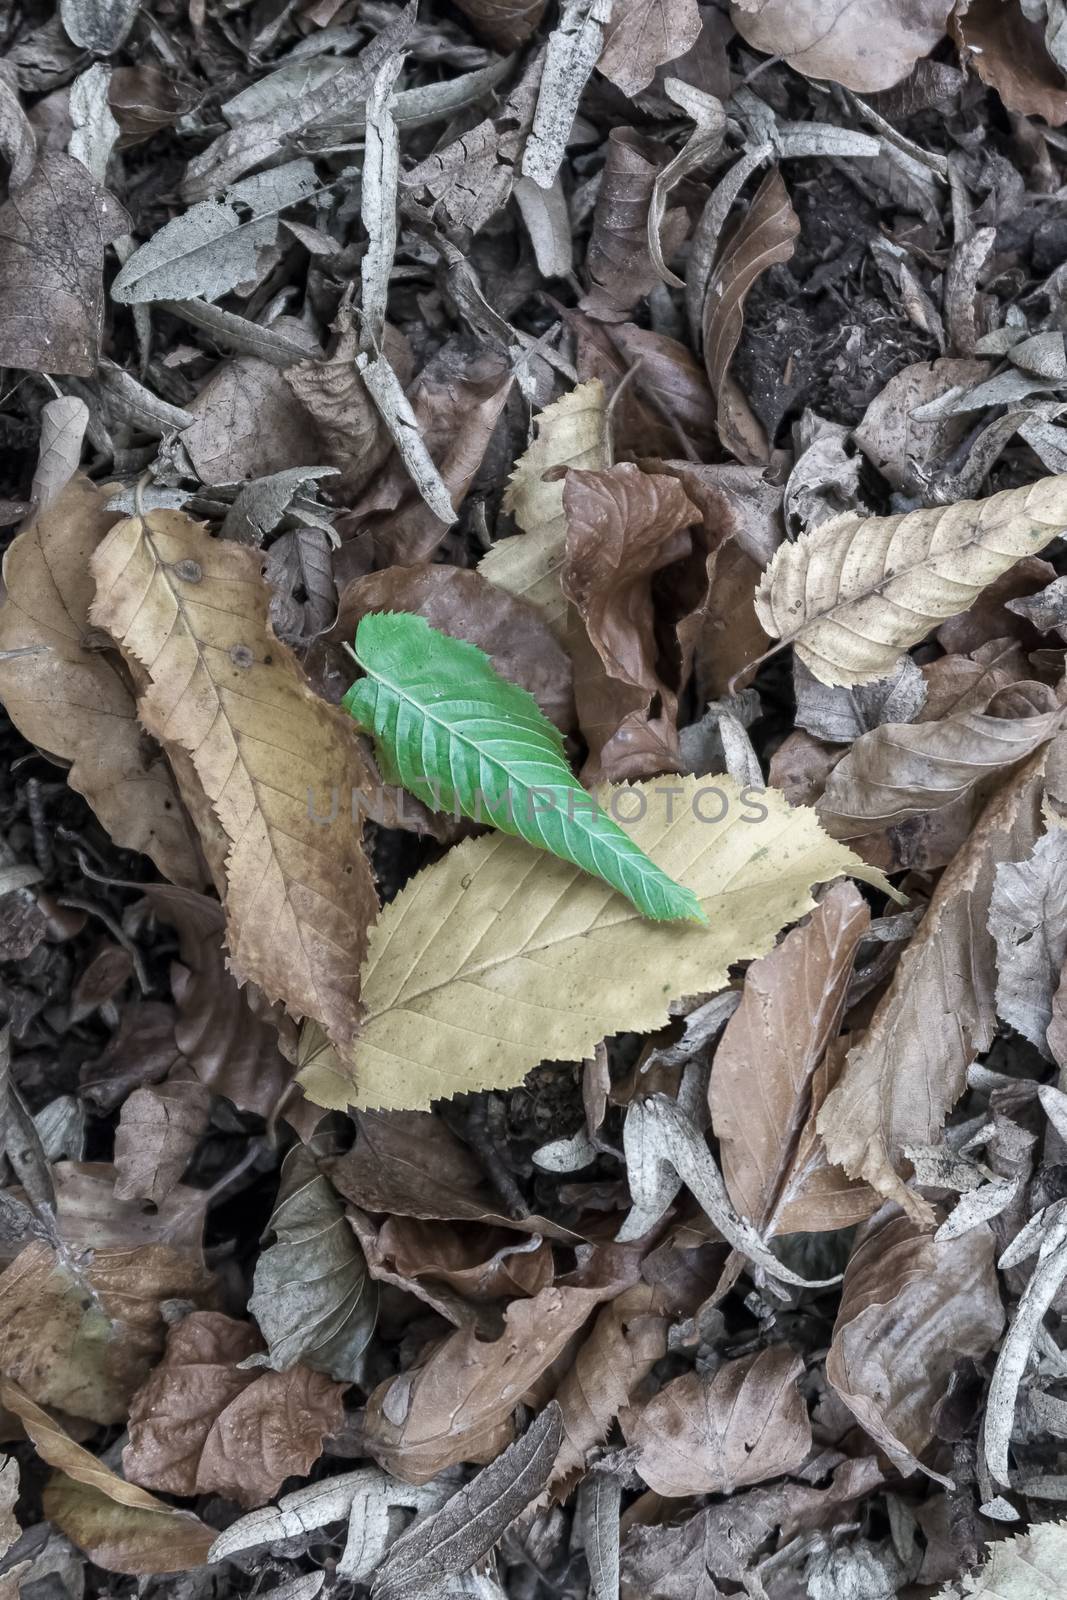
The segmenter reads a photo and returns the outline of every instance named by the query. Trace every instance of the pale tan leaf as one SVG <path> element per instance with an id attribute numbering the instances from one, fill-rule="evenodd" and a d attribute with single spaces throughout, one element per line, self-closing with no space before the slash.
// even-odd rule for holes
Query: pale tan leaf
<path id="1" fill-rule="evenodd" d="M 227 940 L 237 973 L 296 1014 L 314 1016 L 336 1040 L 347 1040 L 357 1023 L 360 961 L 377 898 L 361 844 L 361 818 L 351 798 L 368 784 L 351 719 L 312 694 L 292 653 L 271 634 L 267 618 L 271 593 L 261 577 L 261 558 L 247 548 L 211 539 L 204 528 L 181 513 L 164 511 L 125 520 L 113 530 L 91 563 L 98 591 L 91 615 L 147 673 L 149 685 L 140 702 L 140 717 L 164 744 L 186 752 L 231 846 L 226 861 Z M 336 788 L 344 794 L 337 816 L 327 828 L 313 821 L 307 793 Z"/>
<path id="2" fill-rule="evenodd" d="M 831 79 L 860 92 L 887 89 L 906 77 L 919 57 L 926 56 L 943 37 L 952 0 L 739 0 L 730 6 L 731 18 L 743 38 L 757 49 L 785 59 L 789 65 L 815 79 Z"/>
<path id="3" fill-rule="evenodd" d="M 980 500 L 922 509 L 900 515 L 863 519 L 847 512 L 781 546 L 763 576 L 754 603 L 766 633 L 796 647 L 797 655 L 819 680 L 830 685 L 863 683 L 891 673 L 901 652 L 923 639 L 939 622 L 969 609 L 983 589 L 1019 560 L 1037 553 L 1057 537 L 1067 521 L 1067 475 L 1057 475 Z"/>
<path id="4" fill-rule="evenodd" d="M 839 1082 L 826 1101 L 817 1121 L 830 1159 L 898 1203 L 923 1226 L 933 1226 L 932 1206 L 904 1182 L 903 1150 L 936 1142 L 947 1114 L 964 1088 L 967 1068 L 980 1052 L 989 1048 L 995 1033 L 995 950 L 987 922 L 996 869 L 1001 862 L 1024 860 L 1041 830 L 1041 808 L 1047 745 L 988 804 L 971 836 L 941 878 L 922 924 L 906 949 L 864 1035 L 849 1054 Z"/>
<path id="5" fill-rule="evenodd" d="M 76 475 L 53 505 L 20 534 L 8 550 L 4 562 L 5 600 L 0 613 L 0 696 L 12 721 L 27 740 L 71 763 L 66 781 L 85 797 L 118 846 L 147 853 L 170 880 L 199 889 L 207 880 L 207 873 L 165 757 L 147 742 L 138 723 L 134 695 L 116 655 L 96 647 L 88 615 L 94 590 L 88 560 L 116 519 L 106 508 L 110 494 Z"/>
<path id="6" fill-rule="evenodd" d="M 115 1136 L 116 1194 L 117 1198 L 143 1200 L 159 1206 L 180 1180 L 199 1139 L 207 1126 L 213 1094 L 188 1071 L 174 1073 L 161 1085 L 136 1089 L 124 1102 Z"/>
<path id="7" fill-rule="evenodd" d="M 851 883 L 836 884 L 806 924 L 790 933 L 775 950 L 748 968 L 741 1005 L 729 1021 L 713 1061 L 709 1103 L 726 1185 L 735 1207 L 765 1234 L 820 1231 L 852 1225 L 868 1216 L 879 1203 L 871 1190 L 828 1164 L 813 1122 L 830 1087 L 828 1074 L 818 1070 L 839 1026 L 855 954 L 870 922 L 867 903 Z"/>
<path id="8" fill-rule="evenodd" d="M 771 789 L 751 797 L 727 777 L 708 782 L 690 776 L 673 784 L 622 786 L 602 796 L 657 865 L 697 893 L 708 916 L 708 927 L 651 924 L 607 887 L 560 859 L 532 853 L 522 841 L 499 833 L 464 842 L 414 879 L 384 913 L 373 933 L 362 986 L 367 1019 L 349 1057 L 353 1081 L 329 1104 L 419 1108 L 442 1096 L 519 1082 L 542 1059 L 581 1060 L 605 1035 L 621 1030 L 647 1031 L 667 1023 L 671 998 L 721 988 L 732 962 L 766 952 L 780 927 L 812 909 L 811 885 L 852 872 L 884 887 L 884 879 L 822 833 L 811 811 L 793 810 Z M 313 1092 L 322 1093 L 326 1080 L 317 1077 Z"/>
<path id="9" fill-rule="evenodd" d="M 492 582 L 536 606 L 558 634 L 562 632 L 568 605 L 560 586 L 560 574 L 566 554 L 566 520 L 563 508 L 563 482 L 545 482 L 545 474 L 557 466 L 596 470 L 609 466 L 606 408 L 603 386 L 599 380 L 592 380 L 577 387 L 541 411 L 536 420 L 537 433 L 509 479 L 503 507 L 513 514 L 525 537 L 502 541 L 481 561 L 479 570 Z"/>

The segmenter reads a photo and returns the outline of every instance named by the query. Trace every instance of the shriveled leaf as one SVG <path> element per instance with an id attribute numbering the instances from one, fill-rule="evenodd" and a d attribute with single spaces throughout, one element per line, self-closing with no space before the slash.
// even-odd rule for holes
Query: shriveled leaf
<path id="1" fill-rule="evenodd" d="M 894 488 L 912 490 L 925 486 L 966 432 L 966 419 L 957 415 L 942 415 L 920 419 L 914 414 L 935 399 L 981 380 L 989 371 L 988 363 L 977 359 L 941 357 L 937 361 L 912 363 L 895 374 L 869 404 L 852 437 L 865 456 Z"/>
<path id="2" fill-rule="evenodd" d="M 700 15 L 696 0 L 634 0 L 614 10 L 605 32 L 604 46 L 597 69 L 628 96 L 635 95 L 652 81 L 656 68 L 674 60 L 690 49 L 700 33 Z"/>
<path id="3" fill-rule="evenodd" d="M 193 1312 L 171 1330 L 164 1358 L 132 1400 L 129 1422 L 130 1439 L 123 1452 L 123 1469 L 131 1482 L 177 1495 L 219 1494 L 246 1507 L 259 1506 L 276 1494 L 286 1477 L 307 1474 L 321 1453 L 324 1438 L 341 1429 L 344 1387 L 298 1363 L 283 1372 L 260 1373 L 238 1365 L 261 1347 L 254 1327 L 214 1312 Z"/>
<path id="4" fill-rule="evenodd" d="M 562 1417 L 554 1401 L 536 1418 L 523 1437 L 509 1447 L 431 1517 L 414 1526 L 395 1543 L 375 1576 L 372 1592 L 376 1600 L 399 1600 L 432 1584 L 442 1577 L 458 1576 L 472 1567 L 495 1545 L 509 1524 L 541 1493 L 549 1478 L 562 1436 Z"/>
<path id="5" fill-rule="evenodd" d="M 269 1226 L 276 1240 L 258 1259 L 249 1307 L 267 1341 L 270 1350 L 263 1362 L 282 1372 L 298 1361 L 345 1382 L 362 1377 L 362 1355 L 373 1333 L 378 1307 L 377 1288 L 370 1283 L 363 1256 L 337 1195 L 306 1149 L 298 1146 L 290 1154 L 283 1168 L 282 1185 Z"/>
<path id="6" fill-rule="evenodd" d="M 622 320 L 651 289 L 661 275 L 649 249 L 649 217 L 656 180 L 664 165 L 662 146 L 629 128 L 616 128 L 609 134 L 605 164 L 593 217 L 592 232 L 585 264 L 591 287 L 581 302 L 582 309 L 594 317 L 610 321 Z M 675 211 L 662 218 L 662 255 L 670 256 L 678 246 L 685 234 L 685 214 Z"/>
<path id="7" fill-rule="evenodd" d="M 1062 1577 L 1067 1561 L 1067 1522 L 1046 1522 L 1036 1524 L 1027 1532 L 1011 1538 L 996 1539 L 991 1543 L 987 1559 L 978 1573 L 940 1589 L 934 1600 L 1058 1600 L 1063 1588 Z"/>
<path id="8" fill-rule="evenodd" d="M 483 820 L 606 881 L 621 892 L 645 916 L 657 920 L 704 919 L 692 893 L 671 880 L 583 790 L 567 766 L 562 737 L 528 692 L 500 677 L 482 650 L 432 629 L 421 616 L 400 613 L 376 613 L 363 617 L 356 632 L 356 658 L 366 673 L 345 696 L 343 705 L 373 736 L 386 780 L 400 784 L 429 806 L 453 808 L 476 821 Z"/>
<path id="9" fill-rule="evenodd" d="M 745 301 L 755 281 L 772 265 L 791 258 L 801 226 L 779 172 L 775 168 L 763 181 L 739 225 L 722 249 L 707 287 L 702 310 L 702 333 L 705 363 L 717 406 L 717 423 L 720 441 L 740 462 L 759 465 L 769 459 L 770 441 L 729 368 L 742 333 Z"/>
<path id="10" fill-rule="evenodd" d="M 187 754 L 230 846 L 226 862 L 227 937 L 236 972 L 295 1013 L 314 1016 L 338 1040 L 350 1037 L 356 1025 L 359 987 L 358 966 L 377 899 L 360 843 L 361 825 L 349 801 L 366 783 L 363 763 L 346 718 L 311 693 L 290 650 L 271 635 L 267 620 L 269 594 L 254 552 L 215 540 L 180 512 L 157 512 L 120 522 L 93 556 L 97 593 L 91 616 L 147 674 L 148 686 L 139 703 L 140 718 L 164 743 Z M 317 783 L 345 784 L 346 804 L 329 830 L 315 826 L 306 795 Z"/>
<path id="11" fill-rule="evenodd" d="M 936 1243 L 909 1219 L 888 1206 L 867 1225 L 848 1264 L 826 1369 L 828 1381 L 871 1438 L 903 1474 L 921 1470 L 940 1476 L 920 1460 L 934 1435 L 936 1406 L 945 1394 L 958 1358 L 982 1359 L 995 1344 L 1005 1323 L 995 1273 L 995 1240 L 984 1224 L 951 1241 Z"/>
<path id="12" fill-rule="evenodd" d="M 1061 68 L 1049 52 L 1039 16 L 1031 8 L 1005 11 L 992 0 L 974 0 L 965 8 L 954 8 L 952 31 L 960 48 L 961 62 L 975 72 L 982 81 L 995 89 L 1007 109 L 1029 116 L 1040 116 L 1054 128 L 1067 122 L 1067 88 Z"/>
<path id="13" fill-rule="evenodd" d="M 643 1032 L 667 1022 L 669 997 L 723 987 L 729 963 L 766 952 L 779 928 L 811 909 L 810 884 L 850 873 L 882 883 L 848 851 L 825 838 L 810 813 L 791 811 L 783 797 L 766 790 L 748 812 L 731 780 L 719 779 L 720 800 L 690 777 L 674 785 L 670 822 L 665 793 L 654 785 L 618 789 L 622 816 L 641 811 L 630 826 L 630 837 L 698 895 L 708 916 L 707 928 L 646 924 L 600 883 L 559 860 L 531 854 L 525 843 L 497 834 L 459 844 L 442 862 L 418 875 L 385 912 L 374 930 L 363 985 L 368 1018 L 350 1061 L 353 1083 L 336 1097 L 381 1107 L 424 1106 L 439 1095 L 518 1081 L 542 1059 L 583 1059 L 605 1035 L 625 1028 Z"/>
<path id="14" fill-rule="evenodd" d="M 935 1142 L 948 1112 L 964 1089 L 967 1067 L 993 1040 L 995 1029 L 995 951 L 986 923 L 998 864 L 1025 859 L 1040 831 L 1043 776 L 1048 750 L 1046 746 L 989 802 L 969 840 L 941 878 L 919 930 L 908 945 L 862 1039 L 850 1051 L 840 1079 L 826 1101 L 817 1121 L 829 1158 L 897 1203 L 924 1226 L 934 1221 L 930 1204 L 904 1183 L 904 1149 Z"/>
<path id="15" fill-rule="evenodd" d="M 12 1456 L 2 1456 L 0 1460 L 0 1558 L 6 1556 L 11 1547 L 21 1536 L 21 1528 L 14 1514 L 14 1509 L 19 1493 L 19 1464 Z"/>
<path id="16" fill-rule="evenodd" d="M 797 1383 L 804 1370 L 802 1358 L 786 1345 L 778 1343 L 752 1356 L 722 1363 L 712 1377 L 695 1371 L 674 1379 L 642 1408 L 625 1410 L 620 1420 L 627 1442 L 636 1453 L 635 1468 L 652 1490 L 669 1498 L 706 1493 L 731 1493 L 739 1488 L 790 1473 L 799 1467 L 811 1449 L 811 1426 Z"/>
<path id="17" fill-rule="evenodd" d="M 68 1435 L 18 1384 L 0 1377 L 0 1401 L 21 1420 L 40 1457 L 57 1470 L 44 1490 L 44 1514 L 95 1562 L 107 1570 L 134 1575 L 150 1575 L 180 1572 L 204 1564 L 215 1532 L 191 1513 L 173 1508 L 142 1489 L 123 1480 Z"/>
<path id="18" fill-rule="evenodd" d="M 322 443 L 322 458 L 340 472 L 336 491 L 345 498 L 359 493 L 385 461 L 393 445 L 355 365 L 360 343 L 349 313 L 341 312 L 335 325 L 336 335 L 331 353 L 326 358 L 311 358 L 286 368 L 285 381 L 306 410 Z M 385 346 L 390 344 L 388 328 Z"/>
<path id="19" fill-rule="evenodd" d="M 854 1183 L 828 1162 L 813 1124 L 832 1084 L 830 1064 L 824 1058 L 840 1024 L 855 955 L 870 923 L 866 903 L 852 884 L 834 885 L 807 923 L 789 934 L 775 950 L 748 968 L 741 1006 L 731 1017 L 714 1058 L 708 1101 L 727 1188 L 735 1207 L 767 1236 L 777 1233 L 818 1232 L 851 1225 L 869 1215 L 879 1202 L 867 1185 Z"/>
<path id="20" fill-rule="evenodd" d="M 221 365 L 190 403 L 193 424 L 185 428 L 181 438 L 199 478 L 206 484 L 228 484 L 262 477 L 282 469 L 317 466 L 324 458 L 315 428 L 277 366 L 266 359 L 244 355 Z"/>
<path id="21" fill-rule="evenodd" d="M 456 0 L 456 8 L 470 20 L 478 34 L 502 51 L 513 50 L 526 41 L 537 27 L 546 8 L 547 0 Z"/>
<path id="22" fill-rule="evenodd" d="M 1053 1058 L 1046 1036 L 1053 1017 L 1054 1001 L 1067 953 L 1067 831 L 1056 826 L 1038 840 L 1031 855 L 1020 863 L 1004 862 L 997 869 L 989 911 L 989 927 L 997 949 L 996 1009 L 999 1015 L 1027 1038 L 1048 1060 Z"/>
<path id="23" fill-rule="evenodd" d="M 71 763 L 66 781 L 87 799 L 118 846 L 146 852 L 165 875 L 177 883 L 200 887 L 207 878 L 196 842 L 163 755 L 147 745 L 138 723 L 135 698 L 115 656 L 94 646 L 88 611 L 94 593 L 88 560 L 116 519 L 105 509 L 108 496 L 82 477 L 75 477 L 54 505 L 20 534 L 6 553 L 4 568 L 6 595 L 0 614 L 0 697 L 17 728 L 28 740 Z"/>
<path id="24" fill-rule="evenodd" d="M 797 655 L 822 683 L 851 685 L 869 682 L 895 669 L 900 652 L 921 641 L 939 622 L 968 609 L 987 586 L 1019 560 L 1037 553 L 1056 537 L 1067 518 L 1067 476 L 1054 476 L 981 500 L 919 510 L 895 516 L 865 519 L 845 513 L 780 548 L 764 575 L 755 599 L 759 619 L 770 636 L 795 645 Z"/>
<path id="25" fill-rule="evenodd" d="M 156 1088 L 138 1088 L 124 1101 L 115 1138 L 116 1193 L 119 1198 L 143 1200 L 158 1206 L 180 1181 L 200 1137 L 207 1125 L 212 1098 L 209 1090 L 191 1076 L 174 1076 Z"/>
<path id="26" fill-rule="evenodd" d="M 561 632 L 568 606 L 559 581 L 566 551 L 566 520 L 563 509 L 564 483 L 547 477 L 553 468 L 566 467 L 596 470 L 609 466 L 605 396 L 602 384 L 597 379 L 578 386 L 538 414 L 535 437 L 510 477 L 503 508 L 513 514 L 525 537 L 502 541 L 482 560 L 479 570 L 492 582 L 534 605 L 557 632 Z"/>
<path id="27" fill-rule="evenodd" d="M 729 8 L 735 27 L 750 45 L 769 54 L 784 57 L 790 66 L 814 79 L 830 79 L 862 93 L 887 89 L 905 79 L 919 58 L 931 52 L 944 35 L 952 6 L 949 0 L 860 0 L 859 5 L 852 0 L 739 0 Z"/>

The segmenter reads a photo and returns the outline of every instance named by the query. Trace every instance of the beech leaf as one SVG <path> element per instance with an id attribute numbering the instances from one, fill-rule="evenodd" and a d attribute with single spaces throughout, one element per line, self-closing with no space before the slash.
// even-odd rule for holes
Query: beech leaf
<path id="1" fill-rule="evenodd" d="M 923 639 L 938 623 L 969 609 L 984 589 L 1021 558 L 1036 554 L 1058 536 L 1067 521 L 1067 475 L 1057 475 L 983 499 L 921 509 L 891 517 L 863 518 L 846 512 L 780 546 L 756 590 L 756 611 L 767 634 L 794 646 L 800 659 L 821 682 L 831 685 L 865 683 L 894 671 L 900 653 Z"/>
<path id="2" fill-rule="evenodd" d="M 454 808 L 477 821 L 484 820 L 607 881 L 628 898 L 644 916 L 657 920 L 705 920 L 693 893 L 670 879 L 584 791 L 566 763 L 562 734 L 544 715 L 529 692 L 499 676 L 482 649 L 432 628 L 423 617 L 408 613 L 373 613 L 361 619 L 356 634 L 355 657 L 366 673 L 347 693 L 342 704 L 373 735 L 385 780 L 400 784 L 429 806 Z"/>

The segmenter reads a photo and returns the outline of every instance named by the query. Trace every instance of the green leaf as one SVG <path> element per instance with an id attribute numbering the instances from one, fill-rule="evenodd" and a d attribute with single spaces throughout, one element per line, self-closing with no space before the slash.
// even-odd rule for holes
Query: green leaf
<path id="1" fill-rule="evenodd" d="M 352 686 L 341 704 L 373 735 L 384 775 L 432 807 L 449 809 L 523 839 L 606 881 L 628 898 L 643 915 L 658 921 L 707 921 L 696 896 L 664 873 L 597 804 L 578 782 L 566 762 L 562 736 L 527 691 L 501 677 L 481 649 L 435 630 L 419 615 L 375 612 L 361 619 L 355 638 L 355 657 L 367 675 Z"/>

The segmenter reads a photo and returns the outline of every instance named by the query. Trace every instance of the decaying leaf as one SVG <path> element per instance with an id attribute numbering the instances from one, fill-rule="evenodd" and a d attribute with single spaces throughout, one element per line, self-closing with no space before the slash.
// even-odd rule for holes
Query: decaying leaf
<path id="1" fill-rule="evenodd" d="M 531 132 L 523 152 L 522 173 L 543 188 L 550 188 L 562 161 L 582 93 L 603 47 L 603 25 L 611 20 L 612 0 L 564 0 L 558 24 L 550 36 L 543 66 Z"/>
<path id="2" fill-rule="evenodd" d="M 160 1087 L 136 1089 L 124 1102 L 115 1139 L 116 1194 L 119 1198 L 144 1200 L 158 1206 L 181 1179 L 198 1140 L 207 1125 L 212 1096 L 195 1077 L 174 1074 Z"/>
<path id="3" fill-rule="evenodd" d="M 790 810 L 783 798 L 768 790 L 746 802 L 731 779 L 708 786 L 691 777 L 671 786 L 674 798 L 653 783 L 611 791 L 634 842 L 695 892 L 709 917 L 707 929 L 647 925 L 604 885 L 501 834 L 463 842 L 438 865 L 419 874 L 383 914 L 373 932 L 362 990 L 368 1016 L 350 1059 L 351 1081 L 329 1096 L 317 1080 L 312 1091 L 341 1106 L 349 1101 L 379 1107 L 428 1105 L 436 1096 L 520 1080 L 542 1058 L 582 1059 L 605 1034 L 626 1027 L 642 1032 L 666 1022 L 669 996 L 714 989 L 724 983 L 729 962 L 764 952 L 780 927 L 811 909 L 810 884 L 849 872 L 871 879 L 870 869 L 822 834 L 810 813 Z"/>
<path id="4" fill-rule="evenodd" d="M 315 427 L 279 369 L 271 362 L 248 354 L 222 364 L 189 405 L 194 422 L 183 430 L 182 440 L 199 478 L 206 484 L 228 484 L 262 477 L 282 469 L 317 466 L 324 458 Z"/>
<path id="5" fill-rule="evenodd" d="M 26 738 L 71 763 L 67 782 L 87 799 L 118 844 L 150 854 L 163 873 L 177 883 L 200 888 L 207 874 L 170 771 L 161 753 L 147 743 L 138 725 L 134 694 L 116 656 L 96 647 L 88 614 L 94 591 L 88 561 L 116 519 L 105 509 L 108 495 L 77 476 L 54 504 L 18 536 L 6 554 L 4 568 L 6 595 L 0 614 L 0 693 L 9 716 Z"/>
<path id="6" fill-rule="evenodd" d="M 214 1312 L 193 1312 L 171 1330 L 164 1357 L 132 1400 L 129 1419 L 130 1439 L 123 1452 L 123 1469 L 131 1482 L 175 1495 L 219 1494 L 246 1507 L 259 1506 L 274 1496 L 285 1479 L 295 1474 L 306 1475 L 321 1453 L 324 1437 L 337 1431 L 343 1422 L 343 1387 L 300 1363 L 280 1372 L 259 1372 L 240 1365 L 261 1346 L 254 1327 Z"/>
<path id="7" fill-rule="evenodd" d="M 606 160 L 593 217 L 593 231 L 585 263 L 591 286 L 580 305 L 589 315 L 610 321 L 623 319 L 660 276 L 649 248 L 649 216 L 654 188 L 663 163 L 661 147 L 629 128 L 616 128 L 609 135 Z M 662 218 L 661 254 L 670 256 L 684 237 L 685 216 L 676 211 Z"/>
<path id="8" fill-rule="evenodd" d="M 1019 1031 L 1049 1060 L 1053 1056 L 1046 1039 L 1053 1016 L 1054 1001 L 1067 953 L 1067 831 L 1057 826 L 1038 839 L 1030 856 L 1022 862 L 1003 862 L 997 869 L 989 911 L 989 927 L 997 948 L 996 1008 L 999 1015 Z"/>
<path id="9" fill-rule="evenodd" d="M 921 1469 L 937 1478 L 938 1474 L 920 1459 L 934 1435 L 934 1414 L 959 1356 L 981 1359 L 997 1341 L 1005 1321 L 994 1270 L 995 1242 L 989 1227 L 982 1225 L 951 1241 L 937 1243 L 918 1230 L 912 1220 L 888 1206 L 867 1225 L 850 1260 L 826 1368 L 828 1381 L 877 1445 L 903 1474 Z"/>
<path id="10" fill-rule="evenodd" d="M 1035 554 L 1056 538 L 1067 517 L 1067 477 L 1055 476 L 978 501 L 969 501 L 887 517 L 865 519 L 849 514 L 840 515 L 781 547 L 765 573 L 756 595 L 756 610 L 766 631 L 784 644 L 794 644 L 799 657 L 822 683 L 860 685 L 894 670 L 900 652 L 920 641 L 941 621 L 969 608 L 984 589 L 1019 559 Z"/>
<path id="11" fill-rule="evenodd" d="M 971 0 L 967 6 L 953 9 L 952 31 L 961 49 L 961 61 L 996 90 L 1008 110 L 1039 116 L 1054 127 L 1067 122 L 1067 88 L 1062 71 L 1046 45 L 1040 13 L 1028 7 L 1003 9 L 992 0 Z"/>
<path id="12" fill-rule="evenodd" d="M 217 542 L 181 512 L 157 512 L 120 522 L 92 557 L 98 594 L 91 613 L 147 675 L 149 685 L 139 702 L 140 717 L 162 742 L 187 754 L 228 841 L 226 900 L 228 943 L 237 972 L 295 1013 L 313 1016 L 339 1041 L 350 1037 L 356 1025 L 360 959 L 376 897 L 360 843 L 361 817 L 352 800 L 367 786 L 363 763 L 346 718 L 312 694 L 288 648 L 272 637 L 267 620 L 269 597 L 256 554 L 242 546 Z M 322 786 L 343 786 L 344 802 L 328 829 L 314 822 L 307 795 Z"/>
<path id="13" fill-rule="evenodd" d="M 0 1558 L 6 1556 L 11 1547 L 21 1535 L 21 1528 L 14 1514 L 14 1509 L 19 1493 L 19 1464 L 13 1457 L 5 1456 L 0 1461 Z"/>
<path id="14" fill-rule="evenodd" d="M 624 1411 L 621 1420 L 626 1441 L 636 1452 L 636 1470 L 654 1492 L 671 1498 L 704 1493 L 725 1493 L 795 1471 L 807 1456 L 811 1447 L 811 1425 L 796 1382 L 804 1371 L 802 1359 L 786 1345 L 777 1344 L 753 1356 L 725 1362 L 711 1377 L 694 1372 L 674 1379 L 642 1408 Z"/>
<path id="15" fill-rule="evenodd" d="M 738 0 L 730 9 L 735 26 L 749 44 L 766 53 L 784 57 L 789 65 L 815 79 L 828 78 L 860 92 L 888 89 L 905 78 L 919 57 L 927 55 L 944 35 L 952 6 L 948 0 L 908 0 L 903 6 L 891 0 L 861 0 L 860 5 L 846 0 Z"/>
<path id="16" fill-rule="evenodd" d="M 700 16 L 696 0 L 635 0 L 629 4 L 613 10 L 612 18 L 605 31 L 604 47 L 597 68 L 629 97 L 635 95 L 651 82 L 656 68 L 681 56 L 694 44 L 700 31 Z"/>

